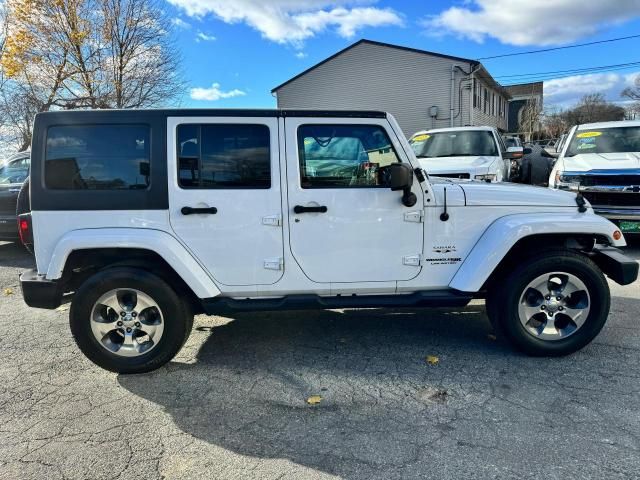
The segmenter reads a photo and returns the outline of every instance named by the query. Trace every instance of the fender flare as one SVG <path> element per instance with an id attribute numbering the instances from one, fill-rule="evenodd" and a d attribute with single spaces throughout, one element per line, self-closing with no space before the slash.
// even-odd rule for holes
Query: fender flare
<path id="1" fill-rule="evenodd" d="M 168 233 L 160 230 L 148 229 L 118 228 L 108 228 L 104 229 L 88 229 L 74 230 L 65 234 L 56 244 L 47 269 L 46 278 L 50 280 L 60 279 L 62 275 L 68 258 L 72 251 L 99 248 L 132 248 L 152 251 L 160 255 L 174 270 L 192 290 L 198 298 L 210 298 L 220 295 L 220 290 L 206 271 L 177 239 Z"/>
<path id="2" fill-rule="evenodd" d="M 593 234 L 606 237 L 612 245 L 618 247 L 627 245 L 623 237 L 619 240 L 613 239 L 613 233 L 619 228 L 614 224 L 605 218 L 594 214 L 590 213 L 556 213 L 552 212 L 510 215 L 499 218 L 490 225 L 480 238 L 467 256 L 449 284 L 451 288 L 466 292 L 476 292 L 480 290 L 487 279 L 515 244 L 523 238 L 536 235 L 555 234 Z"/>

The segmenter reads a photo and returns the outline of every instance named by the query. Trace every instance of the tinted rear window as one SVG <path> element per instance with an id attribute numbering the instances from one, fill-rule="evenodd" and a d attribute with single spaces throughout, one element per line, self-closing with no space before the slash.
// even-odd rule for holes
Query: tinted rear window
<path id="1" fill-rule="evenodd" d="M 145 125 L 76 125 L 72 126 L 51 126 L 47 132 L 45 166 L 45 188 L 59 190 L 120 190 L 147 189 L 150 184 L 150 127 Z"/>

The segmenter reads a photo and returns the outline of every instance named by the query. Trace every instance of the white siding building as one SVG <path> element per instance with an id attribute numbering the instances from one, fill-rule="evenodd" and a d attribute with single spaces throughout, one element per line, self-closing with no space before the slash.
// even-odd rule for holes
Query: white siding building
<path id="1" fill-rule="evenodd" d="M 473 60 L 367 40 L 361 40 L 328 58 L 273 89 L 279 108 L 346 109 L 384 110 L 393 114 L 407 136 L 424 129 L 452 126 L 479 125 L 494 126 L 506 132 L 509 94 L 493 79 L 480 62 Z"/>

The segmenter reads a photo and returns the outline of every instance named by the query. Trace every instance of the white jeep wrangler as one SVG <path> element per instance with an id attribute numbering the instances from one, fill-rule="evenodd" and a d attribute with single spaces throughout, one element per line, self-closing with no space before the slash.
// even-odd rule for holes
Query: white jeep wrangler
<path id="1" fill-rule="evenodd" d="M 582 348 L 596 336 L 609 316 L 610 296 L 604 273 L 622 285 L 636 281 L 639 266 L 613 247 L 626 245 L 618 226 L 595 214 L 579 194 L 517 185 L 429 178 L 422 172 L 412 150 L 395 120 L 384 112 L 261 110 L 154 110 L 148 111 L 65 111 L 40 114 L 35 119 L 29 204 L 19 217 L 20 238 L 35 252 L 37 268 L 21 275 L 22 295 L 29 306 L 52 309 L 71 298 L 70 328 L 80 349 L 95 363 L 109 370 L 129 373 L 150 371 L 171 360 L 188 338 L 195 313 L 232 314 L 236 311 L 323 308 L 465 306 L 472 298 L 486 298 L 488 314 L 496 329 L 520 349 L 532 355 L 564 355 Z"/>

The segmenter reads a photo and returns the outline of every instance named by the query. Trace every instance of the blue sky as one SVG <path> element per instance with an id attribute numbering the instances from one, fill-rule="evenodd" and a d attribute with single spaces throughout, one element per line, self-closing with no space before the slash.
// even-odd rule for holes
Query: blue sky
<path id="1" fill-rule="evenodd" d="M 183 106 L 224 108 L 275 107 L 275 101 L 270 92 L 272 88 L 359 39 L 364 38 L 470 58 L 476 58 L 640 34 L 640 0 L 623 0 L 592 2 L 581 0 L 536 1 L 532 0 L 390 1 L 340 0 L 170 0 L 166 8 L 174 20 L 175 34 L 184 58 L 184 69 L 189 87 L 182 102 Z M 556 71 L 635 62 L 640 62 L 640 38 L 552 52 L 482 61 L 492 75 L 505 84 L 518 80 L 506 75 Z M 620 91 L 640 74 L 640 65 L 631 68 L 551 80 L 545 83 L 545 105 L 570 106 L 585 93 L 602 92 L 612 101 L 620 101 Z"/>

